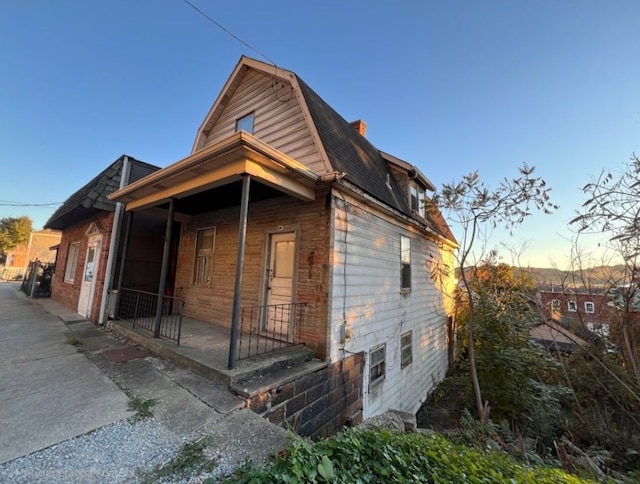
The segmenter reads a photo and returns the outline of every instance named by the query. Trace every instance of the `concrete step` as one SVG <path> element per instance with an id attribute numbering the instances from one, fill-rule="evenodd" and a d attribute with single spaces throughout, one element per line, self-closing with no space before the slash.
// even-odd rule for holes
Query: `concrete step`
<path id="1" fill-rule="evenodd" d="M 306 375 L 317 371 L 327 366 L 328 362 L 315 359 L 306 361 L 299 362 L 291 366 L 280 368 L 267 373 L 259 374 L 255 374 L 248 378 L 235 382 L 230 385 L 231 390 L 243 397 L 250 398 L 254 396 L 268 391 L 300 378 Z"/>

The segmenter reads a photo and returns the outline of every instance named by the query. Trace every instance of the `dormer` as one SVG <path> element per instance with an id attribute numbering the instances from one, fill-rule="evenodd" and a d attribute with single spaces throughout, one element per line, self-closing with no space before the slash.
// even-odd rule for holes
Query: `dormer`
<path id="1" fill-rule="evenodd" d="M 406 195 L 413 214 L 426 219 L 426 210 L 425 201 L 427 197 L 427 191 L 435 192 L 435 187 L 429 179 L 416 167 L 407 162 L 385 152 L 380 152 L 387 163 L 397 182 L 404 191 Z"/>

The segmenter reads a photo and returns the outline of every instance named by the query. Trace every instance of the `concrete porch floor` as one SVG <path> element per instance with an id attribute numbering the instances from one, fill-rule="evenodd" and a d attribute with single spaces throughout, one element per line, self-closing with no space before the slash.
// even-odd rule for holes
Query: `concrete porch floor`
<path id="1" fill-rule="evenodd" d="M 150 332 L 137 327 L 133 328 L 127 321 L 111 320 L 108 324 L 109 328 L 145 348 L 211 380 L 230 387 L 238 386 L 243 382 L 256 379 L 264 375 L 311 361 L 313 357 L 312 351 L 301 345 L 284 348 L 260 355 L 238 360 L 235 370 L 227 369 L 229 352 L 230 329 L 219 325 L 183 317 L 180 344 L 163 338 L 154 338 Z M 322 365 L 327 363 L 315 361 L 312 366 Z"/>

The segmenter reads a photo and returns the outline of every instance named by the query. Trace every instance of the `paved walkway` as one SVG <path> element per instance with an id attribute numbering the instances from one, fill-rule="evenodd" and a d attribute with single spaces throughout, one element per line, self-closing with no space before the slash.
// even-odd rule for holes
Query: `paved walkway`
<path id="1" fill-rule="evenodd" d="M 225 388 L 131 345 L 49 299 L 27 299 L 15 283 L 0 283 L 0 482 L 2 479 L 4 463 L 130 417 L 127 394 L 156 401 L 151 424 L 176 437 L 192 438 L 196 435 L 212 437 L 212 452 L 220 458 L 221 464 L 232 467 L 249 459 L 259 462 L 285 444 L 284 431 L 244 408 L 244 402 Z M 103 472 L 79 452 L 63 458 L 79 460 L 73 464 L 83 478 L 76 481 L 92 480 L 91 476 L 105 476 Z M 22 470 L 18 482 L 41 482 L 39 478 L 30 480 L 29 471 L 46 481 L 48 469 L 37 469 L 37 459 L 33 459 L 26 474 Z M 133 476 L 137 467 L 122 470 L 120 476 Z M 121 482 L 116 478 L 110 480 L 101 478 L 94 482 Z M 103 457 L 113 450 L 101 449 Z M 140 462 L 138 467 L 149 467 L 149 463 Z M 116 448 L 114 459 L 119 459 Z M 17 460 L 4 466 L 11 467 Z"/>
<path id="2" fill-rule="evenodd" d="M 128 417 L 127 403 L 128 399 L 116 385 L 72 345 L 67 343 L 66 326 L 55 316 L 47 313 L 29 301 L 19 290 L 16 283 L 0 283 L 0 428 L 0 464 Z"/>

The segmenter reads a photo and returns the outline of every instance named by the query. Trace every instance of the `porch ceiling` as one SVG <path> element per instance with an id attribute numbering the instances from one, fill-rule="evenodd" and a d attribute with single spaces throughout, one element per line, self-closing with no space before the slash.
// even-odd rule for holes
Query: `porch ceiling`
<path id="1" fill-rule="evenodd" d="M 237 205 L 240 199 L 241 188 L 239 182 L 245 174 L 251 175 L 254 181 L 250 189 L 251 201 L 256 201 L 287 194 L 303 200 L 310 201 L 315 199 L 315 185 L 319 177 L 305 166 L 254 137 L 244 132 L 240 132 L 146 177 L 110 195 L 109 199 L 125 203 L 128 210 L 144 210 L 152 208 L 166 208 L 169 199 L 174 198 L 177 212 L 192 215 L 214 209 Z"/>

